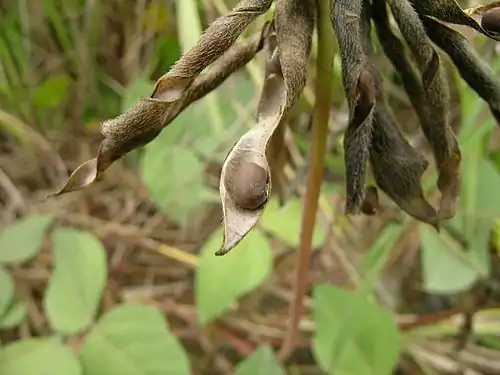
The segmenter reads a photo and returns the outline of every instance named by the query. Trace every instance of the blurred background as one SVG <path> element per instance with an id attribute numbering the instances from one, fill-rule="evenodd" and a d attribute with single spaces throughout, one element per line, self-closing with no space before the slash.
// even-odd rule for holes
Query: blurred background
<path id="1" fill-rule="evenodd" d="M 81 191 L 46 200 L 45 196 L 58 190 L 78 164 L 94 157 L 101 140 L 99 123 L 129 109 L 141 97 L 150 95 L 156 79 L 173 65 L 182 53 L 194 45 L 207 25 L 236 5 L 236 0 L 0 0 L 0 375 L 201 374 L 366 374 L 429 374 L 456 373 L 465 366 L 471 374 L 500 374 L 500 270 L 499 255 L 500 237 L 500 134 L 486 104 L 463 82 L 444 54 L 452 96 L 452 122 L 463 151 L 463 182 L 459 213 L 437 233 L 430 227 L 411 220 L 382 195 L 383 213 L 369 217 L 343 216 L 344 178 L 342 135 L 348 119 L 340 73 L 340 60 L 336 54 L 332 82 L 334 89 L 325 173 L 313 246 L 310 285 L 298 348 L 286 363 L 279 363 L 273 353 L 283 341 L 292 289 L 293 264 L 298 245 L 308 159 L 316 50 L 312 52 L 308 85 L 288 120 L 285 173 L 288 196 L 284 207 L 273 196 L 256 230 L 226 257 L 214 257 L 221 240 L 221 212 L 218 189 L 221 166 L 233 143 L 254 123 L 264 74 L 262 53 L 210 95 L 188 107 L 154 142 L 116 162 L 99 182 Z M 414 146 L 431 157 L 410 104 L 390 63 L 381 54 L 375 63 L 383 73 L 385 89 L 398 122 Z M 468 30 L 463 30 L 496 72 L 500 69 L 497 44 Z M 465 336 L 462 313 L 475 314 L 474 332 L 461 356 L 454 355 L 455 343 Z M 436 203 L 435 172 L 431 167 L 425 178 L 426 194 Z M 243 33 L 246 38 L 259 30 L 272 15 L 272 9 Z M 357 289 L 371 300 L 350 298 Z M 343 356 L 334 349 L 346 346 Z"/>

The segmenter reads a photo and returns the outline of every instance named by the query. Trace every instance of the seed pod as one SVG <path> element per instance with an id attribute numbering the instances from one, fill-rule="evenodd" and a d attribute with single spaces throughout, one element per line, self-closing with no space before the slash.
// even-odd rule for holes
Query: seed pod
<path id="1" fill-rule="evenodd" d="M 463 10 L 457 2 L 456 0 L 409 0 L 421 19 L 429 17 L 447 23 L 461 25 L 470 27 L 486 36 L 496 40 L 500 40 L 500 34 L 490 31 L 482 26 L 482 18 L 485 13 L 500 6 L 500 2 L 498 1 L 484 5 L 480 5 L 475 7 Z M 408 0 L 398 1 L 404 6 L 406 6 Z"/>
<path id="2" fill-rule="evenodd" d="M 366 170 L 369 159 L 369 152 L 372 134 L 373 117 L 375 105 L 375 90 L 373 80 L 368 66 L 369 62 L 363 50 L 363 43 L 361 39 L 360 21 L 364 2 L 360 0 L 338 0 L 331 3 L 331 11 L 332 25 L 336 34 L 340 50 L 343 85 L 349 109 L 349 123 L 344 136 L 344 156 L 346 168 L 346 201 L 344 210 L 346 214 L 356 214 L 361 212 L 365 186 Z"/>
<path id="3" fill-rule="evenodd" d="M 454 29 L 435 20 L 427 17 L 424 22 L 428 35 L 437 46 L 447 53 L 457 68 L 461 76 L 476 93 L 485 101 L 489 104 L 492 113 L 496 119 L 497 123 L 500 124 L 500 81 L 493 69 L 483 60 L 479 57 L 472 44 L 466 37 Z M 499 17 L 500 15 L 496 12 Z"/>
<path id="4" fill-rule="evenodd" d="M 393 117 L 382 90 L 382 82 L 380 72 L 372 64 L 371 68 L 377 92 L 376 96 L 377 104 L 375 109 L 370 157 L 373 174 L 378 186 L 405 212 L 417 219 L 430 224 L 436 227 L 437 223 L 436 211 L 425 198 L 421 185 L 422 176 L 428 166 L 428 161 L 409 144 L 399 129 Z M 393 34 L 389 24 L 385 0 L 374 0 L 372 8 L 372 17 L 377 27 L 377 32 L 384 50 L 391 61 L 395 65 L 402 79 L 405 90 L 415 96 L 414 102 L 419 110 L 423 109 L 424 92 L 417 75 L 410 67 L 407 60 L 400 40 Z M 364 19 L 363 26 L 363 38 L 366 54 L 371 57 L 373 53 L 371 39 L 370 20 Z"/>
<path id="5" fill-rule="evenodd" d="M 265 208 L 271 186 L 271 175 L 267 154 L 270 141 L 290 108 L 295 102 L 305 85 L 307 74 L 307 66 L 314 27 L 314 4 L 312 0 L 277 0 L 273 31 L 265 38 L 266 62 L 266 76 L 258 108 L 257 124 L 240 138 L 227 157 L 223 165 L 219 187 L 223 211 L 224 236 L 222 245 L 215 255 L 224 255 L 237 245 L 256 225 Z"/>
<path id="6" fill-rule="evenodd" d="M 421 125 L 423 132 L 433 151 L 434 157 L 439 174 L 437 186 L 441 193 L 441 201 L 438 213 L 438 219 L 448 219 L 454 216 L 459 194 L 461 176 L 460 171 L 461 153 L 454 133 L 449 124 L 449 89 L 447 80 L 437 52 L 427 37 L 425 27 L 415 9 L 406 1 L 389 0 L 390 9 L 405 41 L 408 45 L 417 64 L 420 75 L 422 88 L 425 94 L 425 100 Z M 452 0 L 441 0 L 440 4 L 444 7 L 450 7 L 450 12 L 456 11 Z M 443 16 L 433 3 L 431 10 Z M 415 1 L 420 5 L 430 3 L 428 0 Z M 461 8 L 458 8 L 457 14 L 462 14 Z M 452 17 L 453 12 L 446 16 Z"/>

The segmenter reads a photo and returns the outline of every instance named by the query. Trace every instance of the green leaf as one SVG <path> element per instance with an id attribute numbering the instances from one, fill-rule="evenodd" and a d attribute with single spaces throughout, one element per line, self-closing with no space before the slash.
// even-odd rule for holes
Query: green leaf
<path id="1" fill-rule="evenodd" d="M 27 339 L 16 341 L 0 349 L 0 375 L 83 375 L 82 369 L 77 359 L 69 348 L 65 347 L 50 339 Z"/>
<path id="2" fill-rule="evenodd" d="M 85 330 L 92 323 L 101 299 L 101 295 L 106 284 L 107 276 L 107 262 L 105 249 L 97 238 L 89 233 L 69 228 L 60 228 L 55 231 L 52 237 L 53 245 L 54 268 L 44 300 L 44 305 L 48 320 L 54 329 L 60 333 L 67 334 L 74 334 Z"/>
<path id="3" fill-rule="evenodd" d="M 263 346 L 254 351 L 250 357 L 246 358 L 243 362 L 239 363 L 236 369 L 236 375 L 256 375 L 260 374 L 279 375 L 286 375 L 286 374 L 282 366 L 278 361 L 274 353 L 271 348 L 267 346 Z"/>
<path id="4" fill-rule="evenodd" d="M 422 249 L 421 253 L 422 269 L 422 283 L 423 289 L 429 293 L 438 294 L 454 294 L 465 290 L 471 286 L 478 278 L 483 276 L 481 272 L 481 266 L 475 263 L 474 261 L 449 234 L 443 231 L 439 234 L 432 228 L 425 224 L 420 224 L 420 233 Z"/>
<path id="5" fill-rule="evenodd" d="M 227 150 L 219 145 L 224 144 L 224 138 L 228 133 L 228 128 L 224 129 L 227 131 L 222 137 L 215 133 L 209 125 L 210 120 L 209 106 L 205 99 L 196 102 L 190 105 L 188 110 L 184 111 L 169 125 L 168 130 L 162 133 L 154 142 L 161 143 L 163 147 L 178 147 L 180 146 L 187 147 L 204 157 L 213 160 L 222 160 Z M 221 107 L 221 112 L 223 113 L 228 110 Z M 231 123 L 225 122 L 229 126 Z M 206 96 L 210 97 L 213 93 Z M 197 126 L 192 126 L 196 124 L 200 124 Z M 231 137 L 230 141 L 234 140 Z"/>
<path id="6" fill-rule="evenodd" d="M 190 375 L 190 367 L 187 355 L 179 341 L 168 329 L 164 318 L 158 310 L 153 307 L 136 304 L 124 304 L 108 312 L 99 320 L 85 340 L 81 356 L 81 360 L 85 370 L 85 374 L 94 375 L 108 375 L 112 374 L 127 375 Z"/>
<path id="7" fill-rule="evenodd" d="M 379 279 L 380 274 L 386 263 L 389 256 L 405 228 L 405 226 L 394 224 L 388 224 L 371 247 L 365 254 L 359 268 L 363 283 L 359 288 L 358 293 L 362 294 L 366 297 L 371 293 L 375 285 Z"/>
<path id="8" fill-rule="evenodd" d="M 52 75 L 40 84 L 37 87 L 34 93 L 34 102 L 38 109 L 42 110 L 44 109 L 57 107 L 63 100 L 67 98 L 68 94 L 68 90 L 71 82 L 70 78 L 65 74 L 60 74 L 58 75 Z"/>
<path id="9" fill-rule="evenodd" d="M 489 243 L 491 231 L 494 224 L 494 219 L 500 217 L 500 202 L 497 197 L 500 186 L 500 174 L 490 160 L 481 157 L 477 159 L 477 163 L 471 163 L 473 158 L 467 158 L 464 163 L 463 176 L 469 176 L 463 181 L 462 188 L 461 202 L 463 209 L 463 213 L 462 217 L 464 225 L 464 231 L 460 234 L 464 235 L 468 243 L 468 251 L 470 256 L 484 271 L 485 275 L 489 274 L 490 268 L 490 256 L 488 243 Z"/>
<path id="10" fill-rule="evenodd" d="M 181 50 L 180 45 L 178 38 L 173 35 L 164 34 L 164 37 L 156 41 L 155 44 L 156 54 L 159 59 L 159 63 L 163 66 L 171 66 L 175 64 L 181 54 Z"/>
<path id="11" fill-rule="evenodd" d="M 231 77 L 216 90 L 228 102 L 223 106 L 219 106 L 220 113 L 224 127 L 222 133 L 216 133 L 210 125 L 211 117 L 210 106 L 206 99 L 213 97 L 213 92 L 202 100 L 192 103 L 187 110 L 183 111 L 168 127 L 168 131 L 162 132 L 146 149 L 150 147 L 168 148 L 173 147 L 189 148 L 204 158 L 222 162 L 227 154 L 228 147 L 236 142 L 242 130 L 245 130 L 241 122 L 247 115 L 249 120 L 253 121 L 254 109 L 251 105 L 256 90 L 253 82 L 243 75 L 239 74 Z"/>
<path id="12" fill-rule="evenodd" d="M 268 204 L 264 213 L 260 221 L 260 226 L 272 234 L 291 247 L 298 248 L 300 240 L 301 224 L 301 220 L 303 211 L 302 204 L 299 199 L 294 199 L 287 202 L 285 206 L 280 208 L 277 199 L 273 198 Z M 315 227 L 312 244 L 314 248 L 321 246 L 324 241 L 326 233 L 324 227 L 317 220 Z"/>
<path id="13" fill-rule="evenodd" d="M 487 278 L 490 273 L 490 259 L 489 246 L 490 236 L 494 223 L 494 218 L 500 216 L 500 203 L 497 198 L 497 192 L 500 187 L 500 175 L 491 161 L 484 157 L 484 142 L 489 139 L 489 134 L 477 130 L 477 109 L 471 110 L 465 113 L 467 126 L 462 131 L 468 134 L 467 142 L 467 146 L 463 151 L 462 175 L 467 177 L 462 180 L 460 203 L 460 209 L 458 215 L 447 224 L 448 231 L 438 235 L 429 228 L 421 228 L 422 245 L 423 287 L 428 293 L 451 294 L 467 290 L 479 278 Z M 453 238 L 455 234 L 459 236 L 466 247 Z M 474 117 L 469 117 L 472 112 L 476 113 Z M 480 129 L 487 128 L 485 123 Z"/>
<path id="14" fill-rule="evenodd" d="M 314 288 L 314 317 L 316 325 L 316 334 L 313 341 L 313 350 L 316 358 L 321 366 L 328 374 L 341 375 L 388 375 L 392 374 L 398 361 L 401 348 L 403 341 L 392 315 L 384 309 L 369 302 L 360 294 L 353 294 L 345 290 L 329 285 L 319 285 Z"/>
<path id="15" fill-rule="evenodd" d="M 0 263 L 9 264 L 18 264 L 26 261 L 34 257 L 40 249 L 43 243 L 45 235 L 55 216 L 48 214 L 35 215 L 28 216 L 11 224 L 0 233 Z"/>
<path id="16" fill-rule="evenodd" d="M 198 319 L 203 325 L 215 319 L 225 312 L 237 299 L 260 286 L 268 277 L 272 271 L 273 259 L 271 248 L 269 243 L 263 235 L 257 231 L 253 231 L 239 244 L 238 248 L 221 257 L 213 254 L 219 249 L 221 242 L 221 235 L 219 231 L 209 239 L 201 251 L 195 278 L 195 295 Z"/>
<path id="17" fill-rule="evenodd" d="M 131 108 L 141 97 L 149 97 L 153 90 L 154 82 L 143 76 L 139 76 L 131 85 L 126 88 L 122 100 L 122 112 L 124 112 Z"/>
<path id="18" fill-rule="evenodd" d="M 165 147 L 160 143 L 153 143 L 146 148 L 141 161 L 141 172 L 143 180 L 149 191 L 154 202 L 173 219 L 180 224 L 184 223 L 195 208 L 198 208 L 204 201 L 204 192 L 206 188 L 204 184 L 204 168 L 202 162 L 189 149 L 178 147 Z"/>
<path id="19" fill-rule="evenodd" d="M 15 289 L 14 282 L 10 274 L 7 270 L 0 266 L 0 317 L 2 317 L 7 311 L 11 303 L 14 296 Z"/>
<path id="20" fill-rule="evenodd" d="M 202 28 L 197 7 L 196 0 L 176 0 L 177 20 L 177 26 L 180 44 L 183 52 L 185 52 L 192 48 L 198 41 L 202 33 Z M 206 96 L 203 101 L 206 108 L 210 126 L 212 124 L 212 129 L 216 135 L 223 134 L 224 129 L 222 120 L 221 107 L 218 100 L 218 96 L 216 92 L 213 92 Z"/>
<path id="21" fill-rule="evenodd" d="M 11 305 L 10 305 L 5 313 L 0 320 L 0 329 L 10 329 L 15 327 L 21 324 L 25 319 L 27 315 L 27 310 L 26 306 L 23 302 L 19 301 L 12 301 Z"/>
<path id="22" fill-rule="evenodd" d="M 470 87 L 459 74 L 458 70 L 454 70 L 455 81 L 454 83 L 460 97 L 460 108 L 461 125 L 458 136 L 459 144 L 467 144 L 477 133 L 481 133 L 480 128 L 484 128 L 484 124 L 479 126 L 478 122 L 482 120 L 479 117 L 482 111 L 486 110 L 486 104 L 483 100 L 479 99 L 474 91 L 470 89 Z M 467 160 L 463 158 L 463 162 Z"/>

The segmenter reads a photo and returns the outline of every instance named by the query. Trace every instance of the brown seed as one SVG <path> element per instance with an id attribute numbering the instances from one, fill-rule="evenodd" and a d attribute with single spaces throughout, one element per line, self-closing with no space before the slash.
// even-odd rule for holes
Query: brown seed
<path id="1" fill-rule="evenodd" d="M 378 192 L 377 188 L 373 186 L 368 186 L 365 190 L 365 194 L 364 199 L 361 205 L 361 212 L 366 215 L 370 216 L 375 215 L 380 207 L 379 203 Z"/>
<path id="2" fill-rule="evenodd" d="M 268 194 L 269 176 L 265 169 L 252 162 L 240 161 L 235 161 L 231 167 L 227 171 L 225 182 L 226 189 L 232 198 L 235 204 L 240 207 L 247 210 L 256 210 L 268 201 Z"/>
<path id="3" fill-rule="evenodd" d="M 481 26 L 487 31 L 496 34 L 500 34 L 500 8 L 494 8 L 484 13 L 481 20 Z"/>

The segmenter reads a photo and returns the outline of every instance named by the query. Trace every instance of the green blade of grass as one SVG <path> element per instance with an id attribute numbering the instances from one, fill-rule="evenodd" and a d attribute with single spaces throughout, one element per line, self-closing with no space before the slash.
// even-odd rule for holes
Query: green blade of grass
<path id="1" fill-rule="evenodd" d="M 193 47 L 197 42 L 202 34 L 202 30 L 201 23 L 195 0 L 176 0 L 177 12 L 177 25 L 181 47 L 183 53 Z M 207 105 L 209 115 L 214 134 L 221 135 L 224 133 L 224 125 L 222 119 L 222 115 L 219 110 L 220 103 L 219 102 L 217 93 L 213 92 L 205 98 Z"/>

